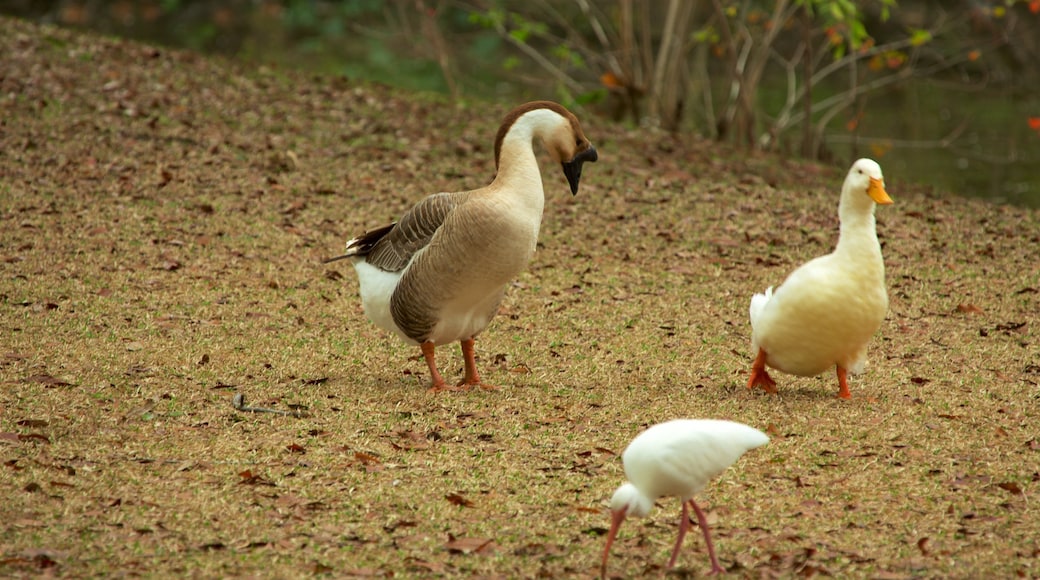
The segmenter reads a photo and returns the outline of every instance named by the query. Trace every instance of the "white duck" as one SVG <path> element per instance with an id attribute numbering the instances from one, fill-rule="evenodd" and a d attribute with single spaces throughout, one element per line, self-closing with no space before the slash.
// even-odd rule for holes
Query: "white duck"
<path id="1" fill-rule="evenodd" d="M 612 521 L 604 549 L 601 567 L 601 576 L 606 577 L 607 563 L 611 546 L 622 523 L 627 516 L 645 517 L 659 497 L 676 496 L 682 504 L 682 512 L 677 539 L 667 566 L 669 570 L 675 563 L 690 522 L 688 506 L 693 508 L 704 536 L 713 574 L 724 572 L 716 556 L 705 514 L 693 499 L 693 495 L 704 489 L 708 482 L 726 469 L 748 451 L 768 443 L 770 438 L 764 433 L 745 424 L 724 420 L 694 419 L 678 419 L 655 425 L 638 435 L 625 450 L 622 456 L 625 473 L 629 481 L 617 489 L 610 502 Z"/>
<path id="2" fill-rule="evenodd" d="M 881 168 L 874 160 L 860 159 L 853 164 L 844 182 L 839 206 L 840 232 L 836 249 L 830 254 L 813 259 L 792 272 L 774 292 L 772 287 L 752 298 L 749 311 L 752 330 L 752 346 L 757 353 L 747 388 L 758 386 L 771 393 L 776 393 L 775 383 L 766 370 L 766 366 L 797 376 L 815 376 L 835 365 L 839 384 L 838 398 L 851 398 L 847 382 L 847 372 L 860 373 L 865 369 L 867 345 L 886 315 L 888 304 L 883 260 L 874 215 L 876 204 L 891 204 L 892 200 L 885 190 Z"/>
<path id="3" fill-rule="evenodd" d="M 360 293 L 366 314 L 377 326 L 395 333 L 408 342 L 419 345 L 431 373 L 433 391 L 448 389 L 436 366 L 434 347 L 460 340 L 465 363 L 465 376 L 459 386 L 493 388 L 482 383 L 475 365 L 474 340 L 496 314 L 507 284 L 525 268 L 535 251 L 544 205 L 542 180 L 532 142 L 541 141 L 554 161 L 561 163 L 573 195 L 577 193 L 583 162 L 596 162 L 598 154 L 584 134 L 576 117 L 559 104 L 539 100 L 516 107 L 505 118 L 497 134 L 494 148 L 497 173 L 490 185 L 471 191 L 433 194 L 421 200 L 396 222 L 347 241 L 345 254 L 325 261 L 351 258 L 359 278 Z"/>

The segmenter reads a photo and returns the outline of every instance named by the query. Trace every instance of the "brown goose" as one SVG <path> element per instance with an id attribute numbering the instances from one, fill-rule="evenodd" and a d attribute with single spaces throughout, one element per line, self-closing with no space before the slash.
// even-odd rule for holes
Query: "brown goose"
<path id="1" fill-rule="evenodd" d="M 460 340 L 465 363 L 465 376 L 458 386 L 493 388 L 482 383 L 475 365 L 474 340 L 496 313 L 509 281 L 524 269 L 535 251 L 544 205 L 542 180 L 532 143 L 541 141 L 555 162 L 561 163 L 573 195 L 577 193 L 583 163 L 597 161 L 597 153 L 582 131 L 577 117 L 554 102 L 539 101 L 523 104 L 507 114 L 496 136 L 495 149 L 497 173 L 490 185 L 471 191 L 433 194 L 421 200 L 396 222 L 347 241 L 345 254 L 325 262 L 351 258 L 359 278 L 360 293 L 366 315 L 378 326 L 398 334 L 405 340 L 420 346 L 432 377 L 431 392 L 449 388 L 436 367 L 434 347 Z"/>

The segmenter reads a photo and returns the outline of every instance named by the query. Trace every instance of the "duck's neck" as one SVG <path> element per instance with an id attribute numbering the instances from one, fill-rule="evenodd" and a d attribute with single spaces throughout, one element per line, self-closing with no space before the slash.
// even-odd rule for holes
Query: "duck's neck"
<path id="1" fill-rule="evenodd" d="M 848 200 L 849 196 L 843 196 L 839 209 L 840 227 L 839 238 L 835 253 L 844 255 L 853 256 L 860 260 L 867 259 L 882 260 L 880 245 L 876 233 L 876 222 L 874 214 L 875 204 L 869 200 L 855 200 L 859 203 Z"/>

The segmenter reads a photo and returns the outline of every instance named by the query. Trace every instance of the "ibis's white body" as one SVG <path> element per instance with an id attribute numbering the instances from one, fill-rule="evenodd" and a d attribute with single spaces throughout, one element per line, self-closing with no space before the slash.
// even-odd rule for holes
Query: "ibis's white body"
<path id="1" fill-rule="evenodd" d="M 685 501 L 704 489 L 708 482 L 734 463 L 744 453 L 767 443 L 770 438 L 762 432 L 744 424 L 726 420 L 680 419 L 655 425 L 640 434 L 631 442 L 622 455 L 625 473 L 629 483 L 643 498 L 628 510 L 628 515 L 643 517 L 650 510 L 632 509 L 636 507 L 652 506 L 656 498 L 673 496 Z M 625 505 L 624 496 L 631 494 L 622 486 L 611 503 L 612 510 Z"/>
<path id="2" fill-rule="evenodd" d="M 625 473 L 629 481 L 618 488 L 611 500 L 612 523 L 603 554 L 602 573 L 606 575 L 606 568 L 610 547 L 625 516 L 645 517 L 657 498 L 668 496 L 678 497 L 682 504 L 682 516 L 677 540 L 668 564 L 669 568 L 674 565 L 685 534 L 689 526 L 688 505 L 695 511 L 703 531 L 714 573 L 723 571 L 717 560 L 705 516 L 693 499 L 693 495 L 704 489 L 707 483 L 739 459 L 744 453 L 767 443 L 770 439 L 765 433 L 743 424 L 731 421 L 679 419 L 652 426 L 634 439 L 622 454 Z"/>

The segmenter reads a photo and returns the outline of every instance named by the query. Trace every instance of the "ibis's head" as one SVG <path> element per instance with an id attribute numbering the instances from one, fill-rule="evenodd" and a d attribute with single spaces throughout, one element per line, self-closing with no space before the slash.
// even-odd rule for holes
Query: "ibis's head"
<path id="1" fill-rule="evenodd" d="M 610 502 L 611 516 L 611 527 L 608 533 L 601 568 L 601 575 L 605 577 L 608 558 L 610 549 L 620 527 L 626 516 L 645 517 L 653 506 L 653 500 L 640 491 L 636 486 L 630 483 L 625 483 L 616 490 Z"/>

